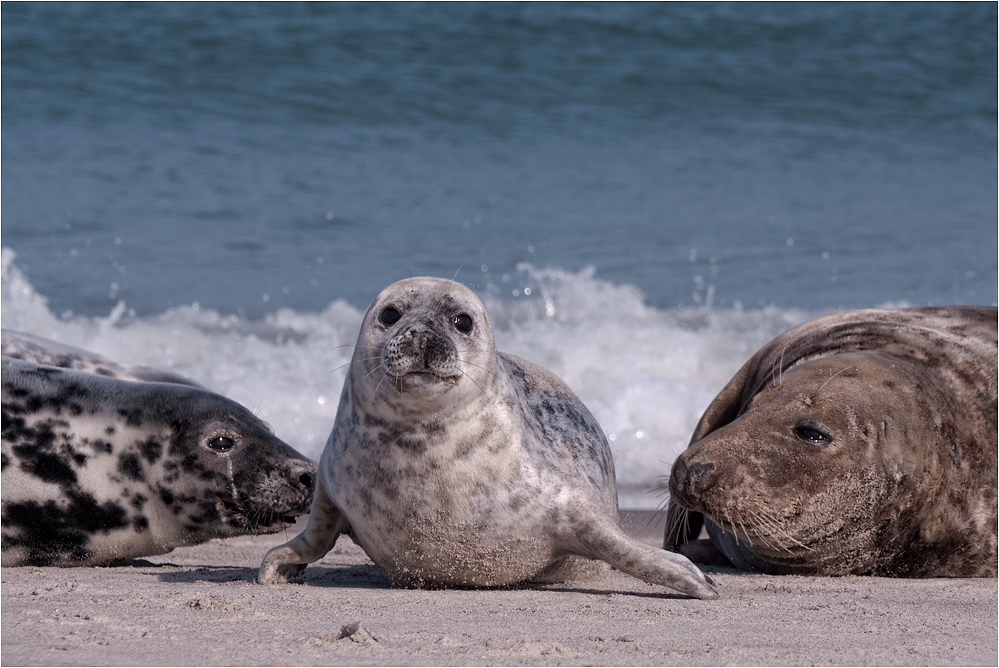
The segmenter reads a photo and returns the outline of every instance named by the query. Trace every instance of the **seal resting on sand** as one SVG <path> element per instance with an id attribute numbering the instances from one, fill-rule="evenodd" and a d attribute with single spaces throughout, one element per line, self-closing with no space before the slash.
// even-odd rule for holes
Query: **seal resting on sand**
<path id="1" fill-rule="evenodd" d="M 198 383 L 176 374 L 149 367 L 123 364 L 92 352 L 26 333 L 3 329 L 0 333 L 0 355 L 45 365 L 86 372 L 120 379 L 147 382 L 165 382 L 202 387 Z"/>
<path id="2" fill-rule="evenodd" d="M 266 554 L 257 577 L 262 584 L 283 582 L 326 554 L 341 534 L 349 534 L 396 583 L 413 585 L 490 586 L 571 579 L 599 559 L 643 580 L 701 598 L 718 596 L 691 561 L 632 539 L 619 528 L 614 466 L 608 444 L 598 423 L 565 385 L 546 370 L 495 349 L 490 321 L 480 300 L 466 287 L 444 279 L 416 278 L 393 283 L 378 296 L 365 315 L 331 434 L 323 454 L 308 527 L 300 536 Z"/>
<path id="3" fill-rule="evenodd" d="M 315 484 L 316 465 L 275 437 L 268 426 L 234 401 L 188 384 L 134 381 L 3 356 L 2 371 L 2 566 L 93 566 L 168 552 L 178 546 L 197 544 L 213 538 L 274 532 L 286 527 L 307 510 Z"/>
<path id="4" fill-rule="evenodd" d="M 952 307 L 846 311 L 817 318 L 778 337 L 751 358 L 704 412 L 688 447 L 675 462 L 670 478 L 665 548 L 692 555 L 705 545 L 696 539 L 703 519 L 712 543 L 737 568 L 777 574 L 839 575 L 864 574 L 896 577 L 997 576 L 997 312 L 993 307 Z"/>

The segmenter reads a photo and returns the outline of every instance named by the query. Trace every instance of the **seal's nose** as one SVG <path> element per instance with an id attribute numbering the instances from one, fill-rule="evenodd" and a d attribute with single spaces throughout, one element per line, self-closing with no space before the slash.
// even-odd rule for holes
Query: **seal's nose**
<path id="1" fill-rule="evenodd" d="M 418 321 L 411 324 L 411 325 L 402 336 L 411 341 L 415 349 L 421 351 L 425 350 L 432 338 L 433 328 L 433 323 L 429 321 Z"/>
<path id="2" fill-rule="evenodd" d="M 715 468 L 714 463 L 690 463 L 681 455 L 674 464 L 670 478 L 669 486 L 671 497 L 684 506 L 691 506 L 695 498 L 709 486 L 712 477 L 711 473 Z"/>
<path id="3" fill-rule="evenodd" d="M 289 467 L 287 473 L 287 479 L 292 486 L 298 489 L 305 495 L 311 498 L 315 490 L 316 483 L 317 465 L 310 461 L 296 462 Z"/>

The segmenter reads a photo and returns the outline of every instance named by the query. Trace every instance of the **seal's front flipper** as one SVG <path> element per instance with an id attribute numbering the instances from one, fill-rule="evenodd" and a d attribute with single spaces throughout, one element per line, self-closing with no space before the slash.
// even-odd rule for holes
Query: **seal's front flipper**
<path id="1" fill-rule="evenodd" d="M 266 554 L 260 567 L 257 580 L 261 584 L 273 584 L 284 583 L 301 573 L 307 565 L 320 559 L 332 549 L 339 535 L 350 532 L 349 524 L 341 512 L 330 500 L 320 474 L 318 478 L 307 527 L 300 535 L 288 542 L 272 549 Z"/>
<path id="2" fill-rule="evenodd" d="M 572 551 L 580 555 L 604 561 L 621 571 L 649 583 L 664 586 L 700 599 L 716 599 L 718 595 L 709 579 L 686 557 L 654 547 L 633 539 L 609 519 L 597 517 L 578 529 L 573 541 Z"/>

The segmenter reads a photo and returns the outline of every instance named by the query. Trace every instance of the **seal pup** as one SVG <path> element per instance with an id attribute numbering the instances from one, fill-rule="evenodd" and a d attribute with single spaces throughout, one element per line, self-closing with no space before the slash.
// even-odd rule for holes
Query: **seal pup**
<path id="1" fill-rule="evenodd" d="M 530 362 L 496 351 L 490 321 L 480 300 L 466 287 L 444 279 L 414 278 L 391 284 L 376 299 L 364 317 L 332 431 L 320 461 L 319 478 L 307 528 L 297 538 L 268 552 L 257 575 L 261 584 L 285 582 L 331 550 L 340 534 L 349 534 L 398 585 L 501 586 L 515 583 L 560 581 L 583 575 L 598 559 L 643 580 L 705 599 L 718 595 L 691 561 L 636 541 L 619 529 L 614 461 L 600 426 L 584 406 L 558 378 Z"/>
<path id="2" fill-rule="evenodd" d="M 172 383 L 137 382 L 5 357 L 2 361 L 2 507 L 2 565 L 94 566 L 169 552 L 175 547 L 200 543 L 213 538 L 279 531 L 306 512 L 314 487 L 316 465 L 275 437 L 269 427 L 236 402 L 198 387 Z"/>
<path id="3" fill-rule="evenodd" d="M 92 352 L 26 333 L 3 329 L 0 333 L 0 355 L 45 365 L 87 372 L 127 380 L 150 382 L 167 382 L 202 387 L 197 383 L 180 375 L 145 366 L 126 365 Z"/>
<path id="4" fill-rule="evenodd" d="M 670 478 L 665 548 L 689 554 L 705 545 L 695 540 L 703 519 L 713 545 L 737 568 L 776 574 L 844 575 L 863 574 L 897 577 L 997 576 L 997 310 L 993 307 L 952 307 L 848 311 L 820 317 L 784 333 L 754 355 L 707 408 L 687 448 L 675 462 Z"/>

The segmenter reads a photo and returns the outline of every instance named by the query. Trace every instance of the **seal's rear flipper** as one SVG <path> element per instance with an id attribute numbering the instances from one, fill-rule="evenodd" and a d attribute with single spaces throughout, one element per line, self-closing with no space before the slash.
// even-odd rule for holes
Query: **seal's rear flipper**
<path id="1" fill-rule="evenodd" d="M 623 572 L 649 583 L 664 586 L 700 599 L 717 599 L 718 594 L 712 586 L 712 582 L 685 556 L 663 550 L 636 540 L 628 535 L 609 519 L 595 513 L 579 513 L 578 517 L 589 517 L 585 525 L 578 527 L 573 539 L 572 551 L 579 555 L 601 560 Z"/>

